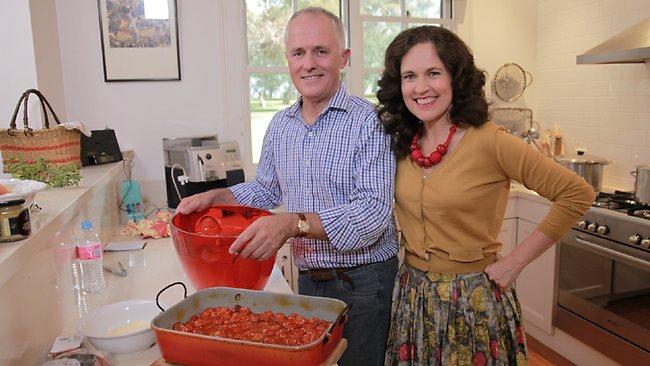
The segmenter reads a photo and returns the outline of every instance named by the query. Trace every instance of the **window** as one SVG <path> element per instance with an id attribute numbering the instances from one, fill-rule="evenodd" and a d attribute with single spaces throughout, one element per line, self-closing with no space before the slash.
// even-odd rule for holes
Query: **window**
<path id="1" fill-rule="evenodd" d="M 284 51 L 284 29 L 293 12 L 308 6 L 319 6 L 329 10 L 341 17 L 348 34 L 348 42 L 352 51 L 350 66 L 343 71 L 343 79 L 352 94 L 361 95 L 376 103 L 377 81 L 383 69 L 384 52 L 387 45 L 400 31 L 409 27 L 427 24 L 441 25 L 453 29 L 454 25 L 451 15 L 451 0 L 246 0 L 247 57 L 247 73 L 249 85 L 250 133 L 253 163 L 257 165 L 260 155 L 264 133 L 273 115 L 296 101 L 298 95 L 289 78 Z"/>

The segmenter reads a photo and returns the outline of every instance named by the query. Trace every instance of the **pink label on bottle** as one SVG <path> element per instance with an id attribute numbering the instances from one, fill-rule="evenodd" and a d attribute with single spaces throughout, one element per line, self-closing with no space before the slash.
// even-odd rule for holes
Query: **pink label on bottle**
<path id="1" fill-rule="evenodd" d="M 102 254 L 101 251 L 101 246 L 99 242 L 90 244 L 92 245 L 85 247 L 77 247 L 77 255 L 78 259 L 87 260 L 95 259 L 100 258 Z"/>

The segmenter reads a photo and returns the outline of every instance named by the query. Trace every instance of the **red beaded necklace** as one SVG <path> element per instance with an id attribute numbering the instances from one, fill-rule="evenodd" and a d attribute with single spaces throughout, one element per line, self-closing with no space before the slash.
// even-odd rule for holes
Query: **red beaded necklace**
<path id="1" fill-rule="evenodd" d="M 418 141 L 421 136 L 421 131 L 417 132 L 413 138 L 410 148 L 411 153 L 410 158 L 420 166 L 424 168 L 429 168 L 439 163 L 446 154 L 450 143 L 452 138 L 456 131 L 456 126 L 452 125 L 450 128 L 450 132 L 445 142 L 438 145 L 436 149 L 428 156 L 424 156 L 421 151 Z"/>

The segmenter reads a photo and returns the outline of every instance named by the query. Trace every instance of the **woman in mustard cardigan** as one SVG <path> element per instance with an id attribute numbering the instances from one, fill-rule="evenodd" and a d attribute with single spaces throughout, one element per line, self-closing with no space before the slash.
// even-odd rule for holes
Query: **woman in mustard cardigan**
<path id="1" fill-rule="evenodd" d="M 527 357 L 520 307 L 514 290 L 510 287 L 524 267 L 553 245 L 586 212 L 596 193 L 583 179 L 533 150 L 523 141 L 488 120 L 488 108 L 484 92 L 485 76 L 474 64 L 472 53 L 462 40 L 449 30 L 433 26 L 424 26 L 402 31 L 386 49 L 385 68 L 378 86 L 379 114 L 392 141 L 398 163 L 395 194 L 396 212 L 402 231 L 405 261 L 399 271 L 393 297 L 392 321 L 386 356 L 386 365 L 502 365 L 525 364 Z M 507 203 L 510 185 L 514 179 L 554 202 L 553 206 L 534 232 L 503 258 L 496 256 L 502 245 L 497 239 Z"/>

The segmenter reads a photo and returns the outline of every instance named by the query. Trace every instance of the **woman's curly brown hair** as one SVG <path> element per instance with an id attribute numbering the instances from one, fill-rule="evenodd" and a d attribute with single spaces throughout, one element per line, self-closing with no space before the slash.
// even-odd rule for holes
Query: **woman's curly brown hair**
<path id="1" fill-rule="evenodd" d="M 485 74 L 475 66 L 473 55 L 465 43 L 455 34 L 447 29 L 435 26 L 420 26 L 403 31 L 390 43 L 385 52 L 385 67 L 379 85 L 377 96 L 379 102 L 378 115 L 384 126 L 386 132 L 391 136 L 392 146 L 398 161 L 410 154 L 410 144 L 413 137 L 421 128 L 421 122 L 408 109 L 404 103 L 401 88 L 401 77 L 400 68 L 403 57 L 415 45 L 428 42 L 432 43 L 445 67 L 451 75 L 452 92 L 453 96 L 449 116 L 450 121 L 459 127 L 480 126 L 488 120 L 488 106 L 483 88 L 485 84 Z"/>

